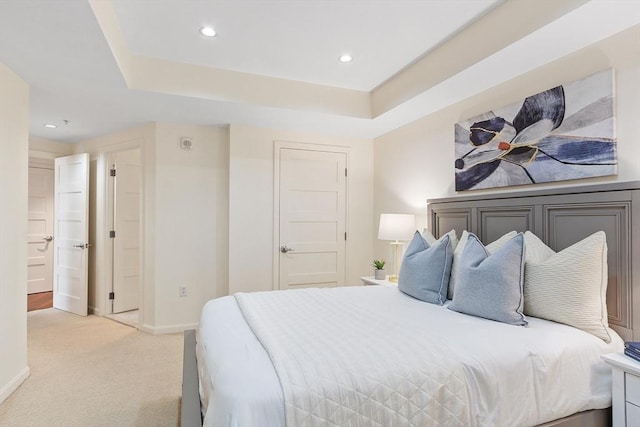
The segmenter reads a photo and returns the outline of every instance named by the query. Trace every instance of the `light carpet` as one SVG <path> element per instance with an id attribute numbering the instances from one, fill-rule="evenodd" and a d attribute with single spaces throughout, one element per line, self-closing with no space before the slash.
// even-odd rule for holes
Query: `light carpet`
<path id="1" fill-rule="evenodd" d="M 28 359 L 31 375 L 0 407 L 0 427 L 76 426 L 178 426 L 182 368 L 182 334 L 154 336 L 98 316 L 81 317 L 54 309 L 47 309 L 28 313 Z"/>

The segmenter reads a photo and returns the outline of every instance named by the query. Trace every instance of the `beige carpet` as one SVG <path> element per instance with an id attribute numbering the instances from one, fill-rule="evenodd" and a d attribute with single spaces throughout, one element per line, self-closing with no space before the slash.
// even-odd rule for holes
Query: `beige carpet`
<path id="1" fill-rule="evenodd" d="M 0 427 L 62 426 L 67 427 L 84 426 L 178 426 L 182 368 L 182 334 L 154 336 L 140 332 L 135 329 L 101 317 L 94 316 L 82 317 L 53 309 L 28 312 L 28 356 L 31 375 L 0 407 Z"/>

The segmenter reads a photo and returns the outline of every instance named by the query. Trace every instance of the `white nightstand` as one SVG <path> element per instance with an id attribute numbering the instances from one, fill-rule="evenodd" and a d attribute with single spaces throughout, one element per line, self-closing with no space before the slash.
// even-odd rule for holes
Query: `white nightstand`
<path id="1" fill-rule="evenodd" d="M 372 276 L 367 276 L 365 277 L 360 277 L 361 281 L 363 282 L 365 286 L 372 285 L 382 285 L 386 286 L 397 287 L 397 283 L 391 282 L 387 280 L 378 280 L 376 279 Z"/>
<path id="2" fill-rule="evenodd" d="M 612 367 L 612 409 L 613 427 L 640 427 L 640 363 L 622 353 L 612 353 L 601 356 L 603 360 Z"/>

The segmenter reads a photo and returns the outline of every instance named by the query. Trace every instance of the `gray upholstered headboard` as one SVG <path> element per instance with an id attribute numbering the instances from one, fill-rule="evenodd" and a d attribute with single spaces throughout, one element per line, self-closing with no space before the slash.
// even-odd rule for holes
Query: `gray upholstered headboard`
<path id="1" fill-rule="evenodd" d="M 491 242 L 510 230 L 523 231 L 530 230 L 557 252 L 599 230 L 604 230 L 607 236 L 609 280 L 607 294 L 607 301 L 610 326 L 626 340 L 640 341 L 640 181 L 494 194 L 476 195 L 428 200 L 428 227 L 436 237 L 454 228 L 459 236 L 464 229 L 475 233 L 484 243 Z"/>

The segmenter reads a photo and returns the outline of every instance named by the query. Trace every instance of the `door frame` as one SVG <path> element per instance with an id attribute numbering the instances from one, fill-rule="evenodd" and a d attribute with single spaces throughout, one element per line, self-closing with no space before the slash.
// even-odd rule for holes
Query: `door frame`
<path id="1" fill-rule="evenodd" d="M 95 246 L 95 272 L 89 276 L 95 279 L 96 304 L 90 308 L 91 313 L 102 316 L 112 316 L 114 307 L 109 299 L 109 294 L 112 290 L 113 270 L 113 241 L 109 237 L 109 233 L 113 219 L 113 182 L 110 178 L 109 172 L 112 164 L 112 154 L 119 152 L 140 149 L 140 201 L 140 228 L 139 243 L 140 247 L 139 256 L 140 279 L 139 288 L 139 314 L 138 329 L 144 329 L 144 320 L 145 294 L 144 290 L 145 276 L 145 195 L 145 160 L 144 138 L 138 138 L 133 140 L 109 146 L 104 150 L 92 156 L 91 161 L 96 161 L 96 171 L 95 226 L 94 230 Z"/>
<path id="2" fill-rule="evenodd" d="M 54 157 L 49 158 L 29 157 L 28 167 L 32 167 L 46 169 L 54 170 Z M 61 157 L 63 156 L 59 156 L 57 157 Z"/>
<path id="3" fill-rule="evenodd" d="M 273 184 L 274 191 L 273 200 L 273 232 L 272 249 L 273 267 L 272 290 L 279 290 L 280 270 L 279 256 L 280 252 L 280 154 L 281 149 L 289 149 L 346 154 L 346 168 L 349 169 L 350 148 L 344 146 L 307 143 L 302 142 L 284 141 L 274 140 L 274 146 L 273 163 L 274 167 Z M 345 182 L 345 231 L 349 237 L 349 191 L 350 181 L 347 176 Z M 347 238 L 345 245 L 345 284 L 347 280 L 349 269 L 350 238 Z"/>

